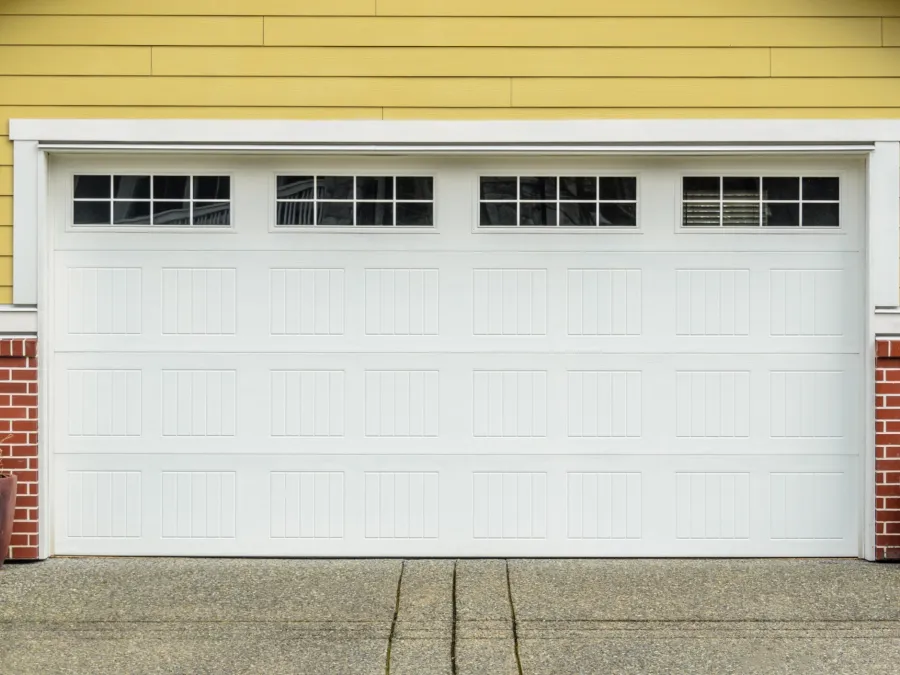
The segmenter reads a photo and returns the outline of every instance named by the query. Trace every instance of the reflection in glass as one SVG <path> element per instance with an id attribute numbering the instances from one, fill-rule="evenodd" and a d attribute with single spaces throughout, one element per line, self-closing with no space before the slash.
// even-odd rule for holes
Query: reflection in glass
<path id="1" fill-rule="evenodd" d="M 702 202 L 684 202 L 683 207 L 683 225 L 686 227 L 708 227 L 713 226 L 717 227 L 720 225 L 721 211 L 721 206 L 719 202 L 706 203 Z"/>
<path id="2" fill-rule="evenodd" d="M 727 227 L 758 227 L 760 223 L 760 206 L 758 201 L 754 202 L 725 202 L 723 206 L 723 225 Z"/>
<path id="3" fill-rule="evenodd" d="M 599 199 L 602 201 L 632 201 L 636 200 L 636 178 L 632 177 L 599 177 Z"/>
<path id="4" fill-rule="evenodd" d="M 111 177 L 108 175 L 96 176 L 98 175 L 76 175 L 74 178 L 74 197 L 77 199 L 109 199 L 111 195 Z"/>
<path id="5" fill-rule="evenodd" d="M 597 179 L 594 177 L 562 177 L 559 179 L 560 185 L 560 200 L 583 201 L 592 201 L 596 199 L 597 195 Z"/>
<path id="6" fill-rule="evenodd" d="M 828 204 L 805 203 L 803 206 L 803 227 L 838 227 L 840 223 L 840 208 L 838 203 Z"/>
<path id="7" fill-rule="evenodd" d="M 230 199 L 230 177 L 226 176 L 194 176 L 193 199 L 198 200 L 224 201 Z"/>
<path id="8" fill-rule="evenodd" d="M 187 176 L 154 176 L 153 181 L 153 197 L 157 200 L 164 200 L 173 201 L 188 200 L 190 197 L 190 178 Z"/>
<path id="9" fill-rule="evenodd" d="M 683 198 L 686 200 L 718 200 L 722 197 L 720 190 L 721 186 L 719 177 L 683 177 Z"/>
<path id="10" fill-rule="evenodd" d="M 158 202 L 154 201 L 153 206 L 153 225 L 168 226 L 191 225 L 191 219 L 190 202 L 186 201 L 176 201 Z"/>
<path id="11" fill-rule="evenodd" d="M 597 225 L 597 205 L 593 203 L 564 202 L 560 204 L 560 226 L 592 226 Z"/>
<path id="12" fill-rule="evenodd" d="M 426 177 L 396 177 L 396 198 L 399 200 L 433 200 L 434 196 L 433 177 L 428 176 Z"/>
<path id="13" fill-rule="evenodd" d="M 510 200 L 514 201 L 518 198 L 517 179 L 514 177 L 482 177 L 480 180 L 480 198 L 483 200 Z"/>
<path id="14" fill-rule="evenodd" d="M 725 177 L 723 180 L 723 194 L 725 200 L 751 200 L 758 201 L 760 197 L 760 179 L 757 177 Z"/>
<path id="15" fill-rule="evenodd" d="M 798 227 L 800 224 L 800 208 L 798 203 L 765 203 L 763 210 L 763 225 L 771 227 L 786 227 L 791 226 Z"/>
<path id="16" fill-rule="evenodd" d="M 311 201 L 303 201 L 291 202 L 277 202 L 277 225 L 313 225 L 314 203 Z"/>
<path id="17" fill-rule="evenodd" d="M 73 223 L 76 225 L 109 225 L 111 221 L 110 217 L 111 207 L 109 201 L 81 201 L 74 202 Z"/>
<path id="18" fill-rule="evenodd" d="M 433 204 L 429 203 L 402 203 L 398 202 L 396 206 L 396 224 L 399 226 L 429 226 L 433 225 Z"/>
<path id="19" fill-rule="evenodd" d="M 599 206 L 599 224 L 602 226 L 636 226 L 636 203 L 601 203 Z"/>
<path id="20" fill-rule="evenodd" d="M 321 200 L 353 200 L 353 189 L 354 181 L 353 176 L 320 176 L 316 178 L 317 193 L 317 198 Z"/>
<path id="21" fill-rule="evenodd" d="M 763 200 L 786 201 L 799 201 L 800 197 L 800 179 L 797 177 L 765 177 L 763 180 Z"/>
<path id="22" fill-rule="evenodd" d="M 525 200 L 557 200 L 557 181 L 556 177 L 520 177 L 520 199 Z"/>
<path id="23" fill-rule="evenodd" d="M 517 210 L 516 203 L 481 203 L 480 208 L 480 224 L 484 226 L 517 226 Z"/>
<path id="24" fill-rule="evenodd" d="M 113 180 L 113 197 L 117 199 L 150 199 L 150 176 L 115 176 Z"/>
<path id="25" fill-rule="evenodd" d="M 803 193 L 802 197 L 804 201 L 838 201 L 840 198 L 840 183 L 839 178 L 833 177 L 807 177 L 803 179 Z"/>
<path id="26" fill-rule="evenodd" d="M 331 202 L 323 202 L 319 201 L 316 206 L 317 216 L 317 225 L 336 226 L 352 226 L 354 223 L 353 208 L 353 203 Z"/>
<path id="27" fill-rule="evenodd" d="M 230 224 L 230 202 L 195 202 L 193 205 L 193 224 L 201 226 L 226 226 Z"/>
<path id="28" fill-rule="evenodd" d="M 290 199 L 313 200 L 315 195 L 315 185 L 313 176 L 279 176 L 277 179 L 277 199 Z"/>
<path id="29" fill-rule="evenodd" d="M 113 203 L 113 224 L 132 225 L 150 225 L 150 202 L 146 201 L 117 201 Z"/>
<path id="30" fill-rule="evenodd" d="M 359 200 L 393 200 L 393 177 L 376 177 L 360 176 L 356 178 L 356 198 Z"/>
<path id="31" fill-rule="evenodd" d="M 520 205 L 520 225 L 525 226 L 557 226 L 557 204 L 554 202 L 522 202 Z"/>
<path id="32" fill-rule="evenodd" d="M 357 202 L 356 207 L 356 224 L 359 226 L 378 226 L 393 225 L 393 204 L 385 202 Z"/>

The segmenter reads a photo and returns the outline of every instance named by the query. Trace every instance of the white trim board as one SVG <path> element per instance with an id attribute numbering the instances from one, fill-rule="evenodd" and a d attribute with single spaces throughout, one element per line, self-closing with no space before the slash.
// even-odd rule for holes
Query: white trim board
<path id="1" fill-rule="evenodd" d="M 411 145 L 424 143 L 457 144 L 582 144 L 727 143 L 866 143 L 900 140 L 900 120 L 576 120 L 532 121 L 391 121 L 377 120 L 323 121 L 291 120 L 130 120 L 14 119 L 10 121 L 10 138 L 14 141 L 132 143 L 232 143 L 396 144 Z"/>

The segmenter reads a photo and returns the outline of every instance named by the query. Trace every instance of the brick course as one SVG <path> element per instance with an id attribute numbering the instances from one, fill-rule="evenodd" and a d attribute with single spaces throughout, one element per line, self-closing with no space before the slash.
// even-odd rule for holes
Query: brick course
<path id="1" fill-rule="evenodd" d="M 3 471 L 17 474 L 19 482 L 10 557 L 14 559 L 32 559 L 38 557 L 38 516 L 37 395 L 37 340 L 32 338 L 0 338 L 0 439 L 10 436 L 0 447 Z"/>
<path id="2" fill-rule="evenodd" d="M 900 339 L 880 339 L 877 343 L 876 382 L 876 418 L 875 422 L 876 440 L 876 556 L 878 560 L 900 560 Z"/>

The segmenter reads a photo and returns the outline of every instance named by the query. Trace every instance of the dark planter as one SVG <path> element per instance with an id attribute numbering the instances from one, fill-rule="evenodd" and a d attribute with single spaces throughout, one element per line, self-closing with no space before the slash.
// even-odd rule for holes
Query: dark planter
<path id="1" fill-rule="evenodd" d="M 0 475 L 0 568 L 2 568 L 8 554 L 9 546 L 12 534 L 17 486 L 17 479 L 15 475 Z"/>

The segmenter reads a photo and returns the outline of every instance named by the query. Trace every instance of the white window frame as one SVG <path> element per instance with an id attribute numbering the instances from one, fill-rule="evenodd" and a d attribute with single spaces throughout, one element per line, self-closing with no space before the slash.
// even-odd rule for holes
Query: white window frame
<path id="1" fill-rule="evenodd" d="M 432 121 L 117 120 L 29 120 L 11 119 L 9 138 L 14 144 L 14 304 L 36 309 L 40 353 L 52 353 L 52 300 L 46 273 L 52 263 L 52 248 L 46 223 L 47 209 L 48 161 L 56 154 L 94 152 L 139 154 L 163 151 L 200 154 L 245 152 L 313 156 L 405 155 L 566 156 L 596 156 L 635 155 L 678 156 L 828 154 L 847 153 L 867 158 L 866 287 L 865 355 L 866 420 L 874 420 L 874 351 L 877 307 L 897 308 L 900 278 L 900 120 L 726 120 Z M 865 452 L 861 453 L 860 556 L 875 559 L 875 460 L 874 425 L 866 424 Z M 39 445 L 40 470 L 39 557 L 50 556 L 53 500 L 48 433 L 41 433 Z M 42 357 L 38 377 L 40 392 L 50 392 L 50 364 Z M 51 420 L 49 395 L 39 398 L 39 420 Z"/>

